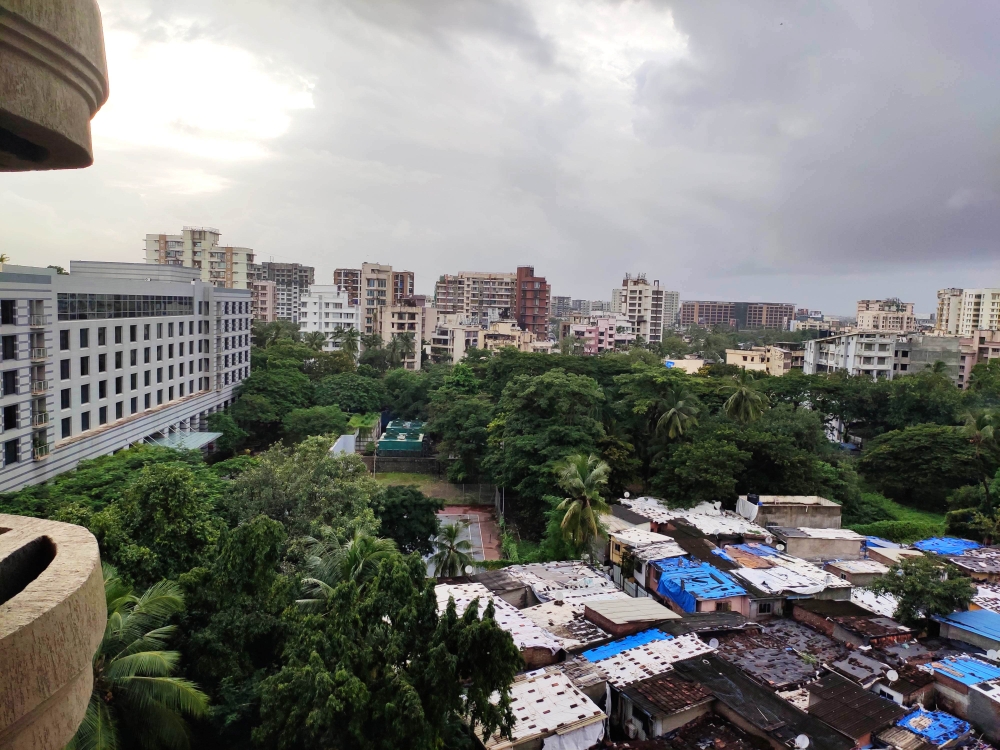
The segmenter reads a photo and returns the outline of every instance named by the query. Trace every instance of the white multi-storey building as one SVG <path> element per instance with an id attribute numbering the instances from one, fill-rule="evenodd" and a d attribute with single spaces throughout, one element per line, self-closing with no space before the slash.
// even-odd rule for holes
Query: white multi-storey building
<path id="1" fill-rule="evenodd" d="M 1000 288 L 955 289 L 951 288 L 938 291 L 938 307 L 935 326 L 938 333 L 971 337 L 978 330 L 1000 330 Z"/>
<path id="2" fill-rule="evenodd" d="M 617 304 L 620 309 L 614 311 L 626 316 L 632 322 L 634 334 L 644 338 L 647 343 L 659 343 L 662 339 L 662 333 L 665 319 L 664 300 L 664 291 L 656 280 L 651 285 L 643 274 L 626 274 L 617 295 Z M 615 294 L 612 298 L 612 307 L 616 304 Z"/>
<path id="3" fill-rule="evenodd" d="M 220 230 L 210 227 L 184 227 L 180 235 L 146 234 L 146 264 L 170 265 L 199 269 L 201 280 L 218 287 L 238 289 L 250 289 L 252 282 L 262 278 L 262 268 L 254 262 L 255 255 L 252 249 L 243 247 L 223 246 L 219 245 Z"/>
<path id="4" fill-rule="evenodd" d="M 917 331 L 919 327 L 913 311 L 914 303 L 902 302 L 897 299 L 886 299 L 884 300 L 858 300 L 857 305 L 857 329 L 864 331 L 882 331 L 903 333 Z"/>
<path id="5" fill-rule="evenodd" d="M 324 347 L 324 351 L 337 351 L 341 348 L 340 343 L 330 338 L 331 334 L 344 329 L 353 328 L 361 332 L 361 307 L 352 303 L 350 291 L 339 285 L 311 285 L 301 298 L 299 325 L 303 334 L 318 330 L 328 337 Z"/>
<path id="6" fill-rule="evenodd" d="M 231 404 L 236 386 L 250 374 L 251 295 L 248 290 L 224 289 L 202 281 L 198 270 L 130 263 L 72 262 L 69 274 L 58 274 L 52 269 L 3 264 L 0 268 L 0 373 L 2 418 L 0 492 L 40 482 L 75 467 L 82 460 L 104 455 L 138 442 L 178 435 L 192 438 L 183 445 L 196 446 L 208 415 Z"/>
<path id="7" fill-rule="evenodd" d="M 956 337 L 935 336 L 876 331 L 867 331 L 839 335 L 806 341 L 802 368 L 805 374 L 829 373 L 842 371 L 853 376 L 865 376 L 874 379 L 890 379 L 920 372 L 940 361 L 945 364 L 945 372 L 955 383 L 959 384 L 960 339 Z"/>

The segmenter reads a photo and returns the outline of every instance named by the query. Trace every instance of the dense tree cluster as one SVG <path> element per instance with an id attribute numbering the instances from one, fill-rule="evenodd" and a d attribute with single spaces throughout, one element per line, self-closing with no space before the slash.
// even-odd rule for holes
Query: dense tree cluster
<path id="1" fill-rule="evenodd" d="M 511 637 L 493 621 L 492 609 L 438 615 L 435 594 L 419 555 L 430 553 L 441 503 L 410 487 L 383 487 L 373 480 L 359 457 L 330 455 L 331 437 L 311 436 L 291 447 L 280 442 L 254 456 L 240 456 L 208 466 L 199 454 L 142 445 L 92 461 L 47 483 L 0 497 L 0 510 L 73 521 L 88 526 L 99 540 L 105 570 L 110 626 L 95 662 L 95 693 L 75 747 L 250 747 L 329 748 L 466 747 L 469 721 L 485 732 L 512 726 L 508 690 L 522 662 Z M 317 567 L 317 542 L 323 540 L 328 565 Z M 319 597 L 309 582 L 325 574 Z M 295 602 L 311 598 L 316 605 L 305 609 Z"/>

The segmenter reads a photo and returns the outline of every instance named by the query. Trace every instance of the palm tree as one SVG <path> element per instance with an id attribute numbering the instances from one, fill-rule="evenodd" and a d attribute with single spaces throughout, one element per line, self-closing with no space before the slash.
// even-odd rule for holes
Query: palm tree
<path id="1" fill-rule="evenodd" d="M 322 331 L 310 331 L 303 336 L 302 340 L 304 344 L 315 351 L 319 352 L 322 351 L 327 341 L 327 337 Z"/>
<path id="2" fill-rule="evenodd" d="M 607 486 L 610 469 L 608 464 L 595 455 L 576 454 L 567 457 L 555 467 L 559 485 L 568 495 L 556 508 L 565 513 L 560 525 L 566 538 L 582 548 L 601 534 L 600 516 L 610 512 L 610 508 L 601 496 L 601 492 Z"/>
<path id="3" fill-rule="evenodd" d="M 767 395 L 753 388 L 753 377 L 750 371 L 743 369 L 739 374 L 733 377 L 734 384 L 725 388 L 725 392 L 730 394 L 723 406 L 726 415 L 745 425 L 757 420 L 769 406 Z"/>
<path id="4" fill-rule="evenodd" d="M 467 522 L 460 520 L 453 524 L 443 525 L 434 542 L 437 552 L 429 559 L 434 567 L 437 577 L 453 577 L 462 575 L 469 566 L 474 566 L 475 562 L 472 556 L 472 546 L 469 540 L 461 538 L 462 533 L 469 527 Z"/>
<path id="5" fill-rule="evenodd" d="M 385 343 L 379 334 L 364 334 L 359 336 L 360 345 L 362 346 L 364 350 L 375 349 L 381 349 Z"/>
<path id="6" fill-rule="evenodd" d="M 975 411 L 964 414 L 963 434 L 975 448 L 977 463 L 985 494 L 983 511 L 993 508 L 989 487 L 990 476 L 986 466 L 985 459 L 989 456 L 995 457 L 998 448 L 998 444 L 995 436 L 995 427 L 996 415 L 989 411 Z"/>
<path id="7" fill-rule="evenodd" d="M 110 750 L 133 743 L 119 740 L 123 732 L 133 735 L 135 740 L 147 746 L 184 748 L 188 746 L 187 726 L 182 716 L 201 717 L 207 713 L 208 697 L 192 683 L 174 675 L 180 659 L 180 652 L 165 650 L 166 643 L 176 631 L 176 626 L 166 624 L 172 616 L 185 608 L 179 584 L 171 581 L 158 582 L 138 597 L 121 581 L 114 567 L 104 564 L 103 568 L 108 617 L 105 633 L 93 661 L 93 688 L 83 721 L 67 748 L 71 750 Z"/>
<path id="8" fill-rule="evenodd" d="M 398 335 L 396 338 L 399 342 L 399 350 L 401 355 L 404 359 L 415 355 L 416 351 L 415 334 L 407 332 Z"/>
<path id="9" fill-rule="evenodd" d="M 340 329 L 340 342 L 341 350 L 346 352 L 353 357 L 357 357 L 359 351 L 360 333 L 358 329 L 351 327 Z"/>
<path id="10" fill-rule="evenodd" d="M 665 393 L 660 405 L 661 413 L 656 424 L 656 432 L 660 434 L 666 434 L 668 439 L 673 440 L 682 436 L 687 429 L 698 424 L 698 415 L 699 411 L 690 392 L 681 388 L 672 388 Z"/>
<path id="11" fill-rule="evenodd" d="M 402 358 L 402 344 L 400 338 L 396 336 L 393 336 L 385 347 L 385 348 L 389 355 L 389 359 L 390 367 L 397 367 L 401 364 Z"/>
<path id="12" fill-rule="evenodd" d="M 332 529 L 326 527 L 321 530 L 320 539 L 305 537 L 307 555 L 304 564 L 311 576 L 302 580 L 304 598 L 296 601 L 299 606 L 308 611 L 318 611 L 337 585 L 345 581 L 352 581 L 362 589 L 377 573 L 381 561 L 398 553 L 395 541 L 373 536 L 358 528 L 350 540 L 342 544 Z"/>

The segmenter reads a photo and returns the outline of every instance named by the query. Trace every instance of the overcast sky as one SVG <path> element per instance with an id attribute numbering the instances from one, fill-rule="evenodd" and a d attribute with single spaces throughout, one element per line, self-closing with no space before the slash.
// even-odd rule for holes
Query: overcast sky
<path id="1" fill-rule="evenodd" d="M 112 97 L 93 122 L 96 165 L 76 172 L 0 174 L 0 247 L 16 264 L 67 264 L 70 259 L 141 260 L 145 232 L 178 233 L 182 225 L 212 225 L 222 230 L 224 243 L 254 247 L 259 258 L 315 264 L 318 281 L 331 282 L 333 268 L 381 260 L 416 272 L 418 291 L 431 293 L 437 275 L 465 270 L 507 270 L 529 263 L 550 280 L 554 294 L 607 299 L 624 272 L 644 272 L 687 299 L 785 300 L 831 313 L 851 313 L 858 298 L 898 296 L 932 312 L 937 288 L 948 286 L 1000 286 L 1000 15 L 994 2 L 827 2 L 539 0 L 102 0 Z"/>

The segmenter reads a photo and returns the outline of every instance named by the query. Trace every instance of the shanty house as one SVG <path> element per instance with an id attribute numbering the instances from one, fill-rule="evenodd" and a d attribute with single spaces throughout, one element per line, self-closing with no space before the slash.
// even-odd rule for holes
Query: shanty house
<path id="1" fill-rule="evenodd" d="M 784 547 L 788 555 L 810 561 L 825 561 L 843 559 L 862 559 L 864 555 L 866 538 L 860 534 L 848 529 L 811 528 L 805 527 L 774 527 L 769 530 Z"/>
<path id="2" fill-rule="evenodd" d="M 826 563 L 824 569 L 841 579 L 849 582 L 855 586 L 867 586 L 876 578 L 889 573 L 889 566 L 874 560 L 867 559 L 863 560 L 839 560 Z"/>
<path id="3" fill-rule="evenodd" d="M 749 596 L 746 590 L 735 581 L 728 574 L 705 562 L 686 557 L 676 557 L 651 563 L 656 586 L 653 590 L 654 597 L 678 613 L 693 612 L 736 611 L 746 616 L 749 612 Z"/>
<path id="4" fill-rule="evenodd" d="M 987 651 L 1000 649 L 1000 614 L 986 609 L 972 611 L 956 612 L 948 615 L 938 616 L 934 618 L 940 625 L 940 633 L 942 637 L 972 645 Z"/>
<path id="5" fill-rule="evenodd" d="M 992 680 L 1000 679 L 1000 668 L 999 666 L 965 655 L 933 661 L 922 667 L 932 673 L 936 684 L 937 706 L 961 718 L 967 718 L 970 700 L 970 689 L 975 685 Z"/>
<path id="6" fill-rule="evenodd" d="M 633 683 L 621 690 L 616 714 L 611 720 L 620 725 L 629 738 L 643 740 L 662 736 L 710 712 L 714 699 L 712 693 L 701 685 L 681 678 L 672 673 L 668 673 Z"/>
<path id="7" fill-rule="evenodd" d="M 918 703 L 922 705 L 931 705 L 935 690 L 935 678 L 930 672 L 908 664 L 902 664 L 895 669 L 897 679 L 890 681 L 887 676 L 883 676 L 871 686 L 871 690 L 881 696 L 904 706 L 911 706 Z"/>
<path id="8" fill-rule="evenodd" d="M 867 690 L 837 674 L 829 673 L 805 686 L 809 694 L 808 713 L 824 722 L 843 734 L 853 739 L 858 747 L 869 745 L 873 734 L 892 725 L 908 713 L 906 709 Z"/>
<path id="9" fill-rule="evenodd" d="M 958 746 L 971 734 L 971 726 L 966 722 L 943 711 L 927 711 L 919 708 L 898 721 L 897 726 L 907 730 L 921 738 L 932 746 L 942 750 Z M 879 739 L 883 738 L 880 732 Z"/>
<path id="10" fill-rule="evenodd" d="M 584 601 L 584 618 L 616 638 L 633 634 L 673 619 L 679 619 L 679 615 L 648 597 L 626 597 Z"/>
<path id="11" fill-rule="evenodd" d="M 782 527 L 837 528 L 841 528 L 841 507 L 838 503 L 816 496 L 756 495 L 740 495 L 736 507 L 736 513 L 763 527 L 777 526 Z"/>

